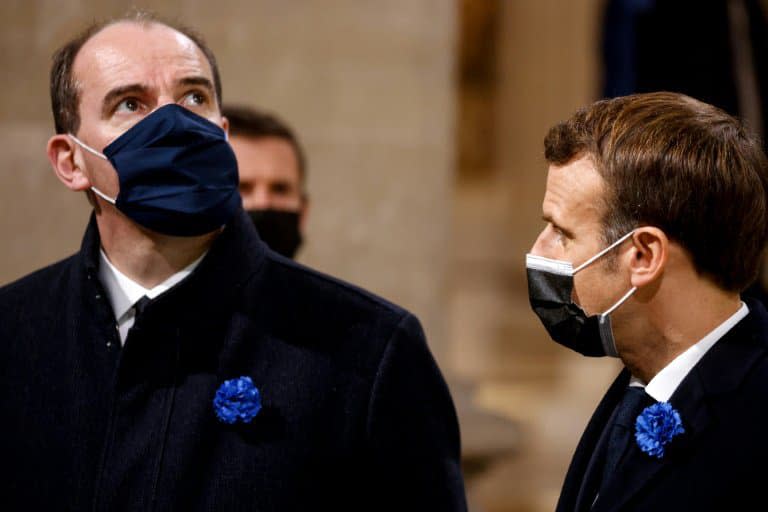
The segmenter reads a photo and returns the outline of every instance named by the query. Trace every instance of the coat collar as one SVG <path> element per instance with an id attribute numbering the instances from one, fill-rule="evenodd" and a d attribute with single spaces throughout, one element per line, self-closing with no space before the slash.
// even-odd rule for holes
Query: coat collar
<path id="1" fill-rule="evenodd" d="M 626 460 L 612 482 L 598 498 L 592 510 L 596 512 L 606 512 L 618 510 L 646 486 L 664 469 L 680 459 L 690 455 L 691 451 L 697 449 L 697 439 L 717 414 L 718 398 L 724 398 L 738 387 L 755 363 L 766 354 L 768 335 L 768 314 L 758 301 L 748 301 L 750 314 L 730 330 L 699 362 L 685 378 L 670 399 L 670 403 L 680 414 L 686 432 L 677 438 L 670 444 L 664 457 L 659 459 L 646 455 L 633 443 Z"/>
<path id="2" fill-rule="evenodd" d="M 254 278 L 263 264 L 268 252 L 266 245 L 260 240 L 251 220 L 243 210 L 239 209 L 232 219 L 212 245 L 207 255 L 191 275 L 155 300 L 146 311 L 148 316 L 162 316 L 177 311 L 203 311 L 208 319 L 214 318 L 217 312 L 224 312 L 240 294 L 245 284 Z M 100 238 L 95 216 L 92 215 L 81 245 L 80 256 L 88 279 L 97 279 L 99 264 Z"/>

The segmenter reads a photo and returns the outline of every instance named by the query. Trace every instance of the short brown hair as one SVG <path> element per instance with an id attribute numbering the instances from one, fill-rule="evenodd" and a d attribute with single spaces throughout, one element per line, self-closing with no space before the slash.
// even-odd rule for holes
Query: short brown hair
<path id="1" fill-rule="evenodd" d="M 275 115 L 252 107 L 239 105 L 223 105 L 222 114 L 229 122 L 229 131 L 230 135 L 256 138 L 275 137 L 282 139 L 289 143 L 292 147 L 298 163 L 299 174 L 302 185 L 306 180 L 306 160 L 304 152 L 298 138 L 288 124 Z"/>
<path id="2" fill-rule="evenodd" d="M 132 22 L 142 24 L 158 24 L 166 26 L 179 32 L 187 37 L 195 43 L 205 56 L 211 67 L 217 103 L 221 105 L 222 90 L 220 76 L 215 56 L 202 37 L 193 30 L 176 22 L 161 18 L 153 13 L 141 10 L 135 10 L 121 17 L 93 23 L 72 39 L 65 44 L 54 53 L 50 76 L 50 93 L 54 122 L 56 133 L 77 133 L 80 124 L 79 111 L 80 91 L 73 75 L 73 65 L 76 57 L 83 45 L 95 35 L 107 27 L 122 22 Z"/>
<path id="3" fill-rule="evenodd" d="M 636 227 L 647 225 L 658 227 L 688 251 L 698 272 L 709 277 L 722 288 L 729 291 L 742 291 L 756 276 L 768 233 L 768 180 L 765 155 L 759 140 L 736 119 L 719 109 L 681 94 L 658 92 L 602 100 L 576 112 L 570 119 L 551 128 L 544 141 L 546 160 L 552 164 L 562 165 L 581 155 L 588 155 L 606 183 L 603 220 L 603 236 L 607 244 Z"/>

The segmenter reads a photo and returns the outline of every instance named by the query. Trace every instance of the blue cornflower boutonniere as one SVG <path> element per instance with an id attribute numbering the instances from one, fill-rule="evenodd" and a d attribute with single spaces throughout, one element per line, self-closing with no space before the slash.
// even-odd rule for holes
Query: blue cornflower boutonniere
<path id="1" fill-rule="evenodd" d="M 254 384 L 251 378 L 247 376 L 240 376 L 242 377 L 224 381 L 216 392 L 213 402 L 216 415 L 220 421 L 229 424 L 233 424 L 240 420 L 244 423 L 248 423 L 258 414 L 261 409 L 261 400 L 260 393 Z"/>
<path id="2" fill-rule="evenodd" d="M 660 402 L 645 408 L 637 418 L 635 426 L 635 438 L 638 445 L 643 452 L 653 457 L 662 458 L 665 453 L 665 446 L 669 444 L 674 437 L 685 432 L 679 413 L 667 402 Z"/>

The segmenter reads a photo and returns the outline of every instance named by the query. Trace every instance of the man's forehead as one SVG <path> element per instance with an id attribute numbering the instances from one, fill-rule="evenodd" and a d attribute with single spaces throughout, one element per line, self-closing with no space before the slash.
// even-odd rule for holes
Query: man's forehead
<path id="1" fill-rule="evenodd" d="M 255 137 L 246 135 L 232 135 L 229 141 L 242 161 L 240 165 L 242 169 L 249 167 L 255 169 L 275 171 L 281 174 L 289 175 L 296 180 L 300 180 L 300 172 L 298 166 L 298 159 L 290 142 L 283 138 L 271 135 Z"/>
<path id="2" fill-rule="evenodd" d="M 165 40 L 166 46 L 193 52 L 198 49 L 196 44 L 189 37 L 175 29 L 162 23 L 153 21 L 131 21 L 127 20 L 114 23 L 106 26 L 95 34 L 83 45 L 81 52 L 103 46 L 111 46 L 125 49 L 126 51 L 142 49 L 152 45 L 147 45 L 143 38 L 151 38 L 155 40 Z M 137 37 L 141 39 L 142 44 L 137 44 Z"/>
<path id="3" fill-rule="evenodd" d="M 543 203 L 544 214 L 557 219 L 561 219 L 575 216 L 598 215 L 605 184 L 603 179 L 595 168 L 592 159 L 586 155 L 572 160 L 563 165 L 549 165 L 545 195 Z"/>
<path id="4" fill-rule="evenodd" d="M 158 22 L 123 21 L 107 26 L 91 37 L 79 51 L 73 66 L 73 70 L 76 80 L 81 83 L 91 78 L 118 78 L 114 75 L 121 71 L 130 72 L 130 67 L 165 61 L 200 68 L 198 72 L 210 77 L 212 72 L 205 56 L 195 42 L 177 30 Z"/>

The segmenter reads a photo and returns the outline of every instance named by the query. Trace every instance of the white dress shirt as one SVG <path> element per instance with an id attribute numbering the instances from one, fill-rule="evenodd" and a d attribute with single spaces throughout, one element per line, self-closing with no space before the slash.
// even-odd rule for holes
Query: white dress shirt
<path id="1" fill-rule="evenodd" d="M 100 255 L 99 278 L 104 288 L 117 321 L 121 344 L 124 344 L 129 330 L 133 326 L 135 319 L 135 313 L 134 304 L 145 295 L 152 300 L 170 289 L 192 273 L 205 256 L 207 252 L 183 269 L 175 273 L 161 283 L 150 289 L 145 288 L 129 278 L 115 267 L 109 260 L 102 249 Z"/>
<path id="2" fill-rule="evenodd" d="M 748 314 L 749 308 L 742 302 L 740 308 L 730 317 L 695 344 L 679 355 L 653 377 L 645 387 L 645 391 L 655 400 L 661 402 L 667 402 L 683 380 L 705 354 L 731 329 Z M 639 379 L 633 376 L 630 381 L 630 386 L 638 386 L 643 387 L 644 383 Z"/>

